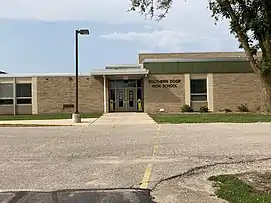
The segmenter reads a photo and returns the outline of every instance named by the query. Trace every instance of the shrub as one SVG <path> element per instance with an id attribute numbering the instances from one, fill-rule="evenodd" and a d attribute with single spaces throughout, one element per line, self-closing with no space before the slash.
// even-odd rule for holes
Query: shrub
<path id="1" fill-rule="evenodd" d="M 184 104 L 186 105 L 183 105 L 181 109 L 183 113 L 184 112 L 194 112 L 194 111 L 191 106 Z"/>
<path id="2" fill-rule="evenodd" d="M 205 113 L 209 112 L 208 106 L 204 105 L 200 106 L 200 111 L 201 113 Z"/>
<path id="3" fill-rule="evenodd" d="M 224 112 L 225 113 L 232 112 L 232 110 L 227 108 L 223 108 L 219 109 L 219 112 Z"/>
<path id="4" fill-rule="evenodd" d="M 227 108 L 225 110 L 226 113 L 231 112 L 232 112 L 232 110 Z"/>
<path id="5" fill-rule="evenodd" d="M 242 104 L 239 106 L 237 106 L 239 112 L 249 112 L 249 108 L 248 108 L 247 104 Z"/>

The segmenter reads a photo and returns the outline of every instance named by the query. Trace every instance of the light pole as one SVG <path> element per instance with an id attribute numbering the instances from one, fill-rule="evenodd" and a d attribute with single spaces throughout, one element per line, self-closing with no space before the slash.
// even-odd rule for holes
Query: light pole
<path id="1" fill-rule="evenodd" d="M 89 35 L 89 30 L 87 29 L 76 29 L 75 32 L 75 75 L 76 73 L 75 82 L 75 111 L 72 116 L 72 121 L 75 123 L 79 123 L 81 122 L 81 118 L 79 112 L 79 107 L 78 109 L 79 103 L 79 98 L 78 100 L 79 95 L 78 86 L 78 41 L 79 35 Z"/>

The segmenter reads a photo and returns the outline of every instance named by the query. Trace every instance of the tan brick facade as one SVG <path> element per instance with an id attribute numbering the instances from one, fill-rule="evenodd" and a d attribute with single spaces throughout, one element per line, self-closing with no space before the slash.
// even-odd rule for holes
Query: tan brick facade
<path id="1" fill-rule="evenodd" d="M 207 78 L 207 94 L 208 108 L 216 112 L 223 108 L 227 108 L 233 111 L 237 111 L 237 105 L 243 104 L 247 104 L 250 110 L 254 111 L 260 106 L 261 91 L 259 78 L 252 73 L 232 73 L 231 69 L 228 73 L 214 73 L 221 68 L 229 67 L 225 65 L 216 64 L 214 69 L 207 72 L 195 71 L 191 71 L 189 66 L 187 71 L 178 70 L 176 73 L 167 72 L 167 67 L 162 66 L 163 71 L 152 72 L 150 67 L 148 76 L 141 74 L 140 77 L 144 77 L 144 111 L 148 113 L 158 113 L 160 109 L 164 109 L 166 113 L 179 113 L 182 106 L 186 103 L 198 108 L 204 103 L 190 102 L 190 79 L 197 77 L 203 77 Z M 62 75 L 54 76 L 43 76 L 28 76 L 17 78 L 10 77 L 6 78 L 2 77 L 0 82 L 17 83 L 32 83 L 32 104 L 26 108 L 25 105 L 18 105 L 0 106 L 0 113 L 31 113 L 35 114 L 50 113 L 72 113 L 75 108 L 62 108 L 66 105 L 75 104 L 75 77 Z M 106 98 L 106 108 L 104 108 L 104 82 L 102 76 L 96 77 L 84 75 L 79 77 L 79 109 L 80 113 L 102 113 L 108 111 L 108 98 Z M 245 57 L 245 53 L 241 52 L 209 52 L 205 53 L 159 53 L 151 54 L 143 53 L 138 56 L 139 63 L 142 63 L 145 59 L 192 58 L 196 59 L 230 57 Z M 171 80 L 176 81 L 180 80 L 180 83 L 171 83 Z M 108 97 L 108 86 L 106 86 L 106 97 Z M 159 66 L 153 66 L 153 68 L 159 68 Z"/>
<path id="2" fill-rule="evenodd" d="M 233 111 L 237 111 L 237 106 L 241 104 L 247 104 L 250 110 L 254 111 L 260 106 L 261 92 L 260 81 L 255 74 L 213 74 L 213 95 L 214 111 L 218 111 L 222 108 L 227 108 Z"/>
<path id="3" fill-rule="evenodd" d="M 158 113 L 160 109 L 164 109 L 166 114 L 167 113 L 179 113 L 183 104 L 185 104 L 185 86 L 184 75 L 150 75 L 150 76 L 144 79 L 144 111 L 150 113 Z M 164 83 L 149 83 L 152 82 L 149 80 L 164 80 Z M 170 84 L 171 80 L 175 80 L 175 81 L 180 80 L 179 84 L 174 82 Z M 159 85 L 157 84 L 161 84 L 161 87 L 151 87 L 154 85 Z M 174 87 L 174 84 L 178 85 L 176 86 L 178 87 Z M 172 84 L 172 87 L 169 86 Z M 162 86 L 165 85 L 164 87 Z"/>
<path id="4" fill-rule="evenodd" d="M 74 108 L 69 108 L 63 109 L 63 104 L 75 104 L 75 77 L 61 76 L 44 77 L 38 77 L 36 82 L 37 86 L 37 114 L 48 113 L 72 113 Z M 89 76 L 80 76 L 79 81 L 79 113 L 103 113 L 103 78 L 101 77 L 96 78 Z"/>

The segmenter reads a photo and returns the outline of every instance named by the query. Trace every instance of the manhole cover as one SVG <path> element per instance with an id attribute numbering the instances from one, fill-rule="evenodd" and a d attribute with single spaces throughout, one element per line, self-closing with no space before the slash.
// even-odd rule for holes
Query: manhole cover
<path id="1" fill-rule="evenodd" d="M 38 202 L 43 203 L 73 203 L 77 202 L 84 203 L 140 203 L 154 203 L 154 202 L 150 194 L 150 190 L 146 190 L 136 189 L 132 190 L 131 189 L 127 190 L 70 190 L 62 191 L 44 192 L 26 191 L 22 191 L 8 192 L 0 193 L 0 203 L 36 203 Z"/>

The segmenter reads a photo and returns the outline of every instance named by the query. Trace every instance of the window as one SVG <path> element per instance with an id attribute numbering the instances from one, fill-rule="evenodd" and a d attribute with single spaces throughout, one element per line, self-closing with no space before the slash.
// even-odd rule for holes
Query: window
<path id="1" fill-rule="evenodd" d="M 0 97 L 3 98 L 13 98 L 13 84 L 11 83 L 3 83 L 1 84 L 0 85 Z"/>
<path id="2" fill-rule="evenodd" d="M 17 99 L 17 104 L 31 104 L 32 103 L 32 99 L 31 98 L 29 99 Z"/>
<path id="3" fill-rule="evenodd" d="M 6 99 L 0 98 L 0 105 L 13 105 L 13 99 Z"/>
<path id="4" fill-rule="evenodd" d="M 110 88 L 116 88 L 116 81 L 112 80 L 108 82 L 110 83 L 109 84 Z"/>
<path id="5" fill-rule="evenodd" d="M 205 79 L 191 79 L 190 83 L 191 93 L 191 101 L 207 101 L 207 80 Z"/>
<path id="6" fill-rule="evenodd" d="M 13 84 L 11 83 L 4 83 L 0 84 L 0 105 L 13 105 Z"/>
<path id="7" fill-rule="evenodd" d="M 137 80 L 137 87 L 142 87 L 142 80 Z"/>
<path id="8" fill-rule="evenodd" d="M 136 81 L 134 80 L 116 80 L 116 88 L 123 88 L 132 87 L 136 87 Z"/>
<path id="9" fill-rule="evenodd" d="M 16 103 L 19 104 L 32 104 L 32 90 L 31 83 L 26 83 L 24 84 L 16 84 Z"/>
<path id="10" fill-rule="evenodd" d="M 32 84 L 16 84 L 16 97 L 30 97 L 32 96 L 31 85 Z"/>

